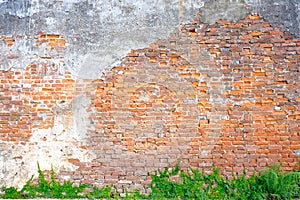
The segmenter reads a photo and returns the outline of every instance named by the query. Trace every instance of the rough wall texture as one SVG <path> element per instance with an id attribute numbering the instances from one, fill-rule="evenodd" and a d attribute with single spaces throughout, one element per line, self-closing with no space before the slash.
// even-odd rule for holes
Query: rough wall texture
<path id="1" fill-rule="evenodd" d="M 68 45 L 64 54 L 63 52 L 65 68 L 73 74 L 78 77 L 86 79 L 94 79 L 98 78 L 101 71 L 109 66 L 119 62 L 122 57 L 126 56 L 129 50 L 132 49 L 145 47 L 150 43 L 160 38 L 165 38 L 182 22 L 191 20 L 202 4 L 197 4 L 195 0 L 163 0 L 135 1 L 127 0 L 123 1 L 113 0 L 106 1 L 92 0 L 66 0 L 62 1 L 52 0 L 43 1 L 33 0 L 31 1 L 27 0 L 7 1 L 0 3 L 0 29 L 7 35 L 18 35 L 23 37 L 20 41 L 21 45 L 18 45 L 18 50 L 23 54 L 18 53 L 19 56 L 18 63 L 22 63 L 20 67 L 26 66 L 34 59 L 32 53 L 39 56 L 44 54 L 44 49 L 34 47 L 35 34 L 40 31 L 52 34 L 57 34 L 65 36 Z M 10 68 L 13 64 L 7 61 L 0 63 L 4 69 Z M 85 70 L 88 65 L 89 70 Z"/>
<path id="2" fill-rule="evenodd" d="M 60 67 L 71 72 L 74 76 L 85 79 L 97 79 L 102 71 L 115 65 L 132 49 L 145 48 L 151 43 L 159 39 L 166 39 L 170 33 L 179 28 L 179 24 L 193 20 L 194 16 L 200 11 L 202 14 L 201 21 L 212 24 L 221 19 L 226 19 L 235 23 L 247 14 L 257 12 L 268 20 L 271 24 L 282 27 L 284 31 L 288 31 L 300 38 L 300 3 L 296 0 L 270 0 L 266 1 L 256 0 L 162 0 L 135 1 L 127 0 L 123 1 L 111 0 L 106 1 L 92 0 L 49 0 L 45 1 L 37 0 L 0 0 L 0 27 L 1 33 L 7 36 L 19 36 L 13 49 L 0 44 L 0 69 L 8 69 L 12 67 L 23 69 L 33 62 L 40 62 L 40 57 L 45 56 L 45 48 L 35 46 L 35 37 L 38 32 L 45 32 L 49 34 L 55 34 L 64 36 L 67 43 L 65 52 L 47 51 L 50 56 L 64 57 L 64 61 Z M 18 55 L 13 59 L 6 58 Z"/>
<path id="3" fill-rule="evenodd" d="M 85 55 L 84 51 L 69 52 L 76 47 L 76 42 L 70 40 L 70 34 L 61 34 L 58 30 L 46 32 L 42 27 L 34 29 L 35 34 L 31 36 L 14 33 L 3 34 L 0 39 L 2 68 L 0 75 L 0 184 L 21 186 L 36 170 L 36 161 L 40 162 L 42 169 L 50 169 L 52 164 L 62 178 L 100 185 L 115 183 L 121 192 L 123 186 L 142 189 L 150 181 L 146 174 L 163 166 L 174 165 L 180 160 L 183 166 L 203 167 L 207 170 L 211 170 L 213 165 L 221 167 L 223 174 L 230 174 L 232 169 L 240 173 L 245 165 L 251 174 L 256 166 L 259 169 L 275 162 L 282 162 L 285 170 L 292 170 L 300 154 L 300 82 L 299 76 L 300 42 L 295 36 L 285 32 L 269 23 L 256 14 L 247 15 L 239 20 L 235 20 L 235 15 L 223 15 L 233 22 L 225 20 L 218 20 L 219 16 L 215 15 L 217 22 L 210 25 L 203 23 L 209 14 L 198 15 L 195 20 L 182 25 L 181 29 L 176 31 L 169 27 L 167 32 L 174 31 L 166 39 L 158 40 L 144 48 L 133 50 L 117 65 L 109 69 L 103 70 L 100 56 L 97 61 L 88 63 L 79 59 L 79 69 L 71 70 L 78 65 L 67 67 L 69 56 Z M 78 46 L 89 49 L 93 42 L 84 47 L 83 41 L 92 35 L 77 35 Z M 82 1 L 70 2 L 60 1 L 61 5 L 76 5 L 81 8 Z M 227 1 L 240 9 L 247 10 L 240 1 Z M 23 24 L 23 16 L 17 13 L 21 19 L 13 22 Z M 2 6 L 12 5 L 10 1 L 2 1 Z M 203 3 L 197 7 L 214 6 Z M 2 15 L 7 21 L 12 15 Z M 95 51 L 104 50 L 99 47 L 95 47 Z M 126 50 L 126 40 L 122 44 Z M 93 79 L 86 74 L 93 74 Z M 110 51 L 104 55 L 111 56 Z"/>

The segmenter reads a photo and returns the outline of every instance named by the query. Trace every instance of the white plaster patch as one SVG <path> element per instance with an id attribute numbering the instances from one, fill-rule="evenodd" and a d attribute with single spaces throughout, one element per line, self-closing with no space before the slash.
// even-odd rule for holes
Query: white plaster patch
<path id="1" fill-rule="evenodd" d="M 73 113 L 69 111 L 66 112 L 57 114 L 55 117 L 55 122 L 53 128 L 49 129 L 45 129 L 33 130 L 32 136 L 29 142 L 23 143 L 19 143 L 0 141 L 0 185 L 13 186 L 21 188 L 29 178 L 33 175 L 37 176 L 37 162 L 40 164 L 41 170 L 51 170 L 52 165 L 55 172 L 59 174 L 60 171 L 74 171 L 79 167 L 67 161 L 70 159 L 77 159 L 83 162 L 90 162 L 97 156 L 92 152 L 79 146 L 84 146 L 87 142 L 87 136 L 84 131 L 81 130 L 80 135 L 74 129 L 75 117 Z"/>
<path id="2" fill-rule="evenodd" d="M 208 156 L 208 154 L 211 152 L 208 150 L 201 150 L 200 153 L 201 155 Z"/>
<path id="3" fill-rule="evenodd" d="M 292 152 L 294 156 L 295 155 L 300 156 L 300 149 L 296 150 L 292 150 L 294 151 Z"/>
<path id="4" fill-rule="evenodd" d="M 57 23 L 56 19 L 52 17 L 48 17 L 47 19 L 46 17 L 46 24 L 49 26 L 51 26 L 55 24 L 56 23 Z"/>

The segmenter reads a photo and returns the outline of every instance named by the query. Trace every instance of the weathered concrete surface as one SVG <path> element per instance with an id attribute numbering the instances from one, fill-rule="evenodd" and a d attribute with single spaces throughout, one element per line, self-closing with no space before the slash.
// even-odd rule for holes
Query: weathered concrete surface
<path id="1" fill-rule="evenodd" d="M 206 23 L 212 24 L 221 19 L 227 19 L 234 22 L 244 17 L 249 11 L 253 13 L 259 13 L 265 20 L 269 21 L 272 25 L 281 27 L 284 31 L 288 31 L 298 37 L 300 37 L 300 0 L 204 0 L 204 6 L 200 8 L 200 12 L 202 15 L 201 20 Z"/>
<path id="2" fill-rule="evenodd" d="M 278 26 L 280 27 L 285 31 L 289 32 L 293 34 L 297 37 L 299 38 L 300 36 L 300 1 L 298 0 L 279 0 L 275 1 L 271 0 L 259 0 L 259 4 L 258 11 L 266 20 L 271 22 L 274 26 Z"/>
<path id="3" fill-rule="evenodd" d="M 64 35 L 68 46 L 65 51 L 58 54 L 64 58 L 64 68 L 80 78 L 89 79 L 97 79 L 103 69 L 114 65 L 131 50 L 145 47 L 156 40 L 165 38 L 182 23 L 192 20 L 197 12 L 202 12 L 202 21 L 212 24 L 219 19 L 227 19 L 231 21 L 237 21 L 242 18 L 248 13 L 257 11 L 269 21 L 294 34 L 299 38 L 299 12 L 299 0 L 270 0 L 266 1 L 254 0 L 205 0 L 198 1 L 194 0 L 167 0 L 135 1 L 127 0 L 123 1 L 111 0 L 107 1 L 87 0 L 67 0 L 57 1 L 53 0 L 41 1 L 18 0 L 14 1 L 2 0 L 0 4 L 0 29 L 3 35 L 18 35 L 23 36 L 13 48 L 0 48 L 0 69 L 7 69 L 11 67 L 24 67 L 36 59 L 36 55 L 40 55 L 43 50 L 35 47 L 34 38 L 37 32 L 42 32 Z M 18 55 L 17 59 L 6 59 L 7 52 L 11 55 Z"/>
<path id="4" fill-rule="evenodd" d="M 246 2 L 243 0 L 206 0 L 203 7 L 200 10 L 201 16 L 201 20 L 205 23 L 212 24 L 216 22 L 221 19 L 226 19 L 233 22 L 237 22 L 239 19 L 243 18 L 246 14 L 250 12 L 250 10 L 247 6 Z"/>
<path id="5" fill-rule="evenodd" d="M 88 139 L 86 135 L 86 131 L 77 132 L 81 130 L 77 128 L 71 112 L 67 111 L 63 114 L 55 116 L 55 122 L 52 129 L 38 129 L 34 130 L 29 142 L 25 143 L 20 142 L 19 144 L 0 141 L 0 186 L 7 185 L 22 188 L 26 182 L 33 174 L 37 178 L 37 163 L 38 161 L 42 170 L 50 170 L 52 166 L 58 174 L 61 171 L 74 171 L 79 168 L 79 167 L 70 162 L 70 160 L 79 160 L 82 162 L 91 162 L 95 157 L 92 151 L 80 147 L 84 146 Z M 64 175 L 64 179 L 68 180 L 70 177 Z"/>
<path id="6" fill-rule="evenodd" d="M 182 23 L 192 19 L 202 5 L 195 0 L 190 1 L 186 0 L 172 0 L 130 1 L 132 0 L 120 1 L 115 0 L 103 1 L 94 0 L 86 1 L 81 0 L 47 1 L 37 1 L 19 0 L 17 1 L 5 1 L 0 4 L 0 28 L 5 35 L 25 35 L 30 38 L 33 38 L 37 32 L 41 31 L 49 33 L 58 33 L 65 36 L 68 44 L 64 57 L 67 69 L 81 78 L 96 79 L 99 75 L 103 68 L 108 67 L 116 63 L 132 49 L 142 48 L 158 39 L 164 39 Z M 18 50 L 24 52 L 29 58 L 32 53 L 33 46 L 30 43 L 25 46 L 19 46 Z M 7 62 L 2 64 L 5 69 L 13 66 L 13 64 Z M 25 59 L 21 57 L 18 62 Z"/>

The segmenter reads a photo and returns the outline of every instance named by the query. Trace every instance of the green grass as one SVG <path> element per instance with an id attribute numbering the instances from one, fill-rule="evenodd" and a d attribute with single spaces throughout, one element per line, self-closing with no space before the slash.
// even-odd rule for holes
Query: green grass
<path id="1" fill-rule="evenodd" d="M 179 165 L 171 170 L 167 168 L 163 171 L 159 170 L 151 175 L 152 179 L 151 187 L 152 191 L 149 195 L 150 198 L 155 199 L 228 199 L 233 200 L 240 199 L 242 200 L 247 199 L 251 200 L 270 199 L 294 199 L 300 197 L 300 170 L 295 170 L 292 172 L 285 172 L 281 171 L 281 166 L 278 164 L 260 171 L 247 178 L 246 177 L 245 169 L 243 175 L 235 176 L 233 172 L 230 180 L 221 176 L 218 168 L 214 169 L 212 173 L 206 175 L 202 169 L 201 173 L 199 170 L 190 168 L 188 171 L 181 170 Z M 176 182 L 170 180 L 170 176 L 179 176 L 181 180 Z"/>
<path id="2" fill-rule="evenodd" d="M 245 169 L 243 174 L 238 176 L 232 172 L 232 178 L 229 179 L 220 175 L 220 170 L 215 168 L 212 173 L 206 174 L 203 169 L 201 170 L 190 168 L 187 170 L 182 170 L 179 164 L 175 167 L 171 168 L 159 169 L 151 174 L 152 181 L 149 187 L 152 191 L 148 194 L 141 194 L 139 190 L 133 191 L 126 191 L 126 195 L 123 199 L 198 199 L 202 200 L 211 199 L 245 200 L 292 199 L 300 198 L 300 168 L 291 172 L 283 172 L 280 165 L 275 165 L 272 167 L 264 169 L 246 178 Z M 44 175 L 38 164 L 38 172 L 39 176 L 37 185 L 32 183 L 33 177 L 27 181 L 23 188 L 19 190 L 13 187 L 2 187 L 3 193 L 0 198 L 7 199 L 45 198 L 73 199 L 77 198 L 100 199 L 110 199 L 115 198 L 120 199 L 121 197 L 112 186 L 101 188 L 94 187 L 86 184 L 80 184 L 76 186 L 71 181 L 65 181 L 61 183 L 56 180 L 53 168 L 51 171 L 51 180 L 46 180 Z M 177 177 L 177 181 L 173 181 L 173 177 Z"/>
<path id="3" fill-rule="evenodd" d="M 12 187 L 2 187 L 4 194 L 0 195 L 0 198 L 7 199 L 15 199 L 38 198 L 57 198 L 61 199 L 88 198 L 111 198 L 112 196 L 111 192 L 113 189 L 110 185 L 110 187 L 99 188 L 95 187 L 89 188 L 90 186 L 86 184 L 81 184 L 76 186 L 70 181 L 64 181 L 63 183 L 59 183 L 55 178 L 54 169 L 51 170 L 51 180 L 46 180 L 44 174 L 41 170 L 38 163 L 38 173 L 39 175 L 38 184 L 32 184 L 33 176 L 28 180 L 21 190 L 17 190 L 16 188 Z"/>

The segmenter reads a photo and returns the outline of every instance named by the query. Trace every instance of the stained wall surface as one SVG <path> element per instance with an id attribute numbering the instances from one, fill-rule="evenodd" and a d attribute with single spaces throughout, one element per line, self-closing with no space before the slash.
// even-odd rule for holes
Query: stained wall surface
<path id="1" fill-rule="evenodd" d="M 150 180 L 147 173 L 166 166 L 173 166 L 180 162 L 182 166 L 204 167 L 208 172 L 214 166 L 220 167 L 223 174 L 230 174 L 233 168 L 236 172 L 242 172 L 245 165 L 249 173 L 274 163 L 281 161 L 284 169 L 292 170 L 300 156 L 300 96 L 299 73 L 300 45 L 295 18 L 286 19 L 292 26 L 264 13 L 266 9 L 260 2 L 226 1 L 199 2 L 185 1 L 143 4 L 137 0 L 131 10 L 128 2 L 110 1 L 106 4 L 96 1 L 55 1 L 51 2 L 5 1 L 0 2 L 2 9 L 0 51 L 0 152 L 0 185 L 22 186 L 36 171 L 36 162 L 40 163 L 42 170 L 49 170 L 52 165 L 61 178 L 98 185 L 116 184 L 120 191 L 123 187 L 144 189 Z M 143 9 L 152 10 L 156 23 L 151 25 Z M 278 5 L 287 8 L 298 9 L 296 1 L 291 4 L 278 1 Z M 111 23 L 102 26 L 100 22 Z M 202 14 L 196 14 L 199 8 Z M 113 57 L 121 61 L 116 63 Z M 256 11 L 262 12 L 257 16 Z"/>

